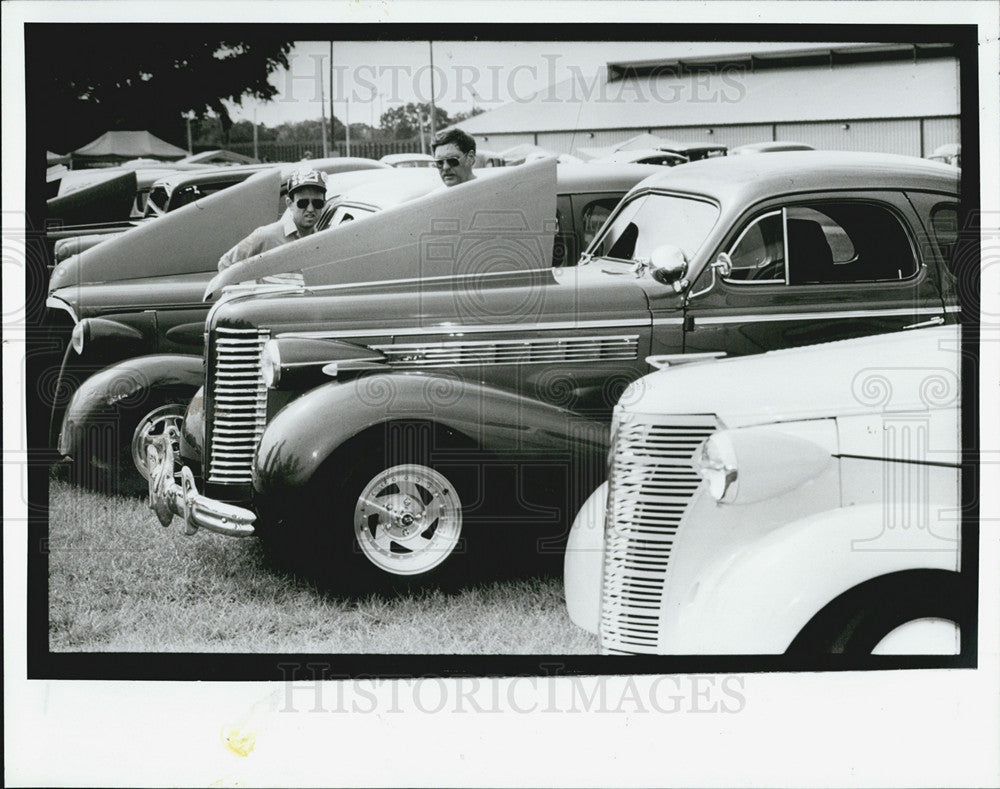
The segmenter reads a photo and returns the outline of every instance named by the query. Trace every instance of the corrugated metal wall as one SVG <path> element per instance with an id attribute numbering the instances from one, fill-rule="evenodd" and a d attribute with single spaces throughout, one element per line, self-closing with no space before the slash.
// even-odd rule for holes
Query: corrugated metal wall
<path id="1" fill-rule="evenodd" d="M 926 156 L 932 153 L 938 146 L 950 143 L 960 142 L 960 123 L 958 118 L 934 118 L 924 120 L 924 150 L 922 155 Z"/>
<path id="2" fill-rule="evenodd" d="M 573 153 L 578 147 L 593 148 L 610 146 L 645 132 L 684 142 L 720 143 L 731 147 L 775 139 L 805 143 L 822 150 L 842 150 L 869 151 L 920 156 L 927 156 L 939 145 L 959 141 L 959 118 L 934 118 L 930 119 L 855 120 L 824 122 L 764 124 L 753 124 L 713 127 L 710 135 L 707 127 L 662 127 L 588 131 L 542 132 L 535 134 L 491 134 L 485 137 L 476 136 L 477 143 L 483 148 L 499 152 L 519 144 L 536 144 L 557 153 Z M 923 126 L 923 149 L 921 149 L 921 122 Z"/>
<path id="3" fill-rule="evenodd" d="M 868 151 L 921 156 L 920 122 L 917 118 L 905 120 L 845 121 L 824 123 L 776 124 L 776 139 L 802 142 L 822 150 Z"/>
<path id="4" fill-rule="evenodd" d="M 473 135 L 479 148 L 492 151 L 501 152 L 514 146 L 524 144 L 534 144 L 535 135 L 530 133 L 526 134 L 499 134 L 479 135 Z"/>
<path id="5" fill-rule="evenodd" d="M 772 140 L 772 124 L 747 124 L 743 125 L 712 127 L 712 134 L 708 133 L 708 127 L 658 127 L 651 129 L 654 135 L 672 139 L 682 142 L 700 142 L 726 145 L 730 147 L 735 147 L 741 145 Z"/>
<path id="6" fill-rule="evenodd" d="M 538 133 L 538 145 L 561 153 L 570 152 L 579 147 L 605 147 L 624 142 L 629 139 L 646 132 L 646 128 L 631 129 L 604 130 L 550 133 Z"/>

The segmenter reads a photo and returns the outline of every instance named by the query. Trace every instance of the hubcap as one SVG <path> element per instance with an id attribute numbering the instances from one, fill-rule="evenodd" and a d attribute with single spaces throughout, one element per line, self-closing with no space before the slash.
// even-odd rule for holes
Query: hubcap
<path id="1" fill-rule="evenodd" d="M 460 537 L 462 522 L 462 507 L 460 499 L 448 479 L 431 467 L 411 464 L 392 467 L 380 473 L 367 484 L 356 503 L 354 518 L 355 537 L 364 555 L 379 569 L 395 575 L 414 575 L 426 572 L 438 566 L 452 553 Z"/>
<path id="2" fill-rule="evenodd" d="M 170 404 L 159 407 L 147 414 L 139 423 L 134 433 L 131 445 L 131 450 L 133 462 L 136 468 L 143 477 L 148 480 L 149 476 L 146 457 L 146 447 L 150 438 L 164 434 L 171 425 L 176 428 L 174 435 L 179 436 L 184 414 L 183 406 L 176 404 Z M 180 452 L 179 439 L 175 438 L 172 443 L 176 461 L 179 465 Z M 180 472 L 178 467 L 174 472 Z"/>

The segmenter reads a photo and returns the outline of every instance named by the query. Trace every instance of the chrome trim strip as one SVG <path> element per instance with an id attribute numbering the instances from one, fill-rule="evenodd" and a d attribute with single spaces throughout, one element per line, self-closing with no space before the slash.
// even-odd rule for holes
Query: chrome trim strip
<path id="1" fill-rule="evenodd" d="M 384 354 L 389 367 L 490 366 L 519 365 L 559 362 L 594 362 L 636 359 L 638 352 L 638 334 L 628 335 L 600 335 L 577 337 L 547 337 L 510 340 L 489 340 L 375 345 L 371 348 Z"/>
<path id="2" fill-rule="evenodd" d="M 324 331 L 295 331 L 276 334 L 274 338 L 332 339 L 347 337 L 410 336 L 443 334 L 460 336 L 474 333 L 503 332 L 507 333 L 575 329 L 645 327 L 651 325 L 648 319 L 573 321 L 563 321 L 547 323 L 525 324 L 453 325 L 438 325 L 422 327 L 363 329 Z M 683 319 L 676 319 L 679 324 Z"/>
<path id="3" fill-rule="evenodd" d="M 709 316 L 703 316 L 694 315 L 696 323 L 705 324 L 734 324 L 823 319 L 842 319 L 883 316 L 939 315 L 942 309 L 932 307 L 874 310 L 846 310 L 842 312 L 788 313 L 779 313 L 767 315 Z"/>

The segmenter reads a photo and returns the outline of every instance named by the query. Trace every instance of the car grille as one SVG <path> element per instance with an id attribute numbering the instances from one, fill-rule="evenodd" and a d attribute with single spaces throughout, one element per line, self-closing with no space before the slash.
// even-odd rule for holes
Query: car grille
<path id="1" fill-rule="evenodd" d="M 251 481 L 251 469 L 254 452 L 263 433 L 266 421 L 267 390 L 261 374 L 261 352 L 270 335 L 267 330 L 219 328 L 213 332 L 213 363 L 210 369 L 208 387 L 212 403 L 211 419 L 208 434 L 209 457 L 207 481 L 213 483 L 243 484 Z"/>
<path id="2" fill-rule="evenodd" d="M 636 359 L 638 354 L 638 335 L 616 335 L 608 336 L 539 338 L 511 340 L 457 341 L 426 343 L 385 344 L 371 347 L 385 355 L 389 364 L 396 367 L 474 366 L 563 362 L 592 362 Z"/>
<path id="3" fill-rule="evenodd" d="M 658 649 L 658 621 L 667 570 L 679 524 L 701 479 L 693 467 L 694 456 L 703 441 L 717 429 L 715 418 L 709 415 L 681 416 L 640 416 L 619 424 L 610 461 L 600 631 L 601 650 L 608 654 L 657 653 Z"/>

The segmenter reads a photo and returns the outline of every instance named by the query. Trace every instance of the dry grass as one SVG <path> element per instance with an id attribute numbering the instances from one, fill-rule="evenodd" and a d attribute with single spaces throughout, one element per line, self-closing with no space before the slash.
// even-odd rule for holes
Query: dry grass
<path id="1" fill-rule="evenodd" d="M 413 596 L 338 598 L 272 566 L 258 539 L 238 540 L 203 533 L 185 538 L 176 524 L 165 531 L 142 500 L 104 497 L 52 480 L 50 502 L 49 611 L 51 651 L 113 651 L 287 653 L 304 652 L 343 653 L 574 654 L 597 652 L 597 638 L 571 624 L 566 614 L 560 577 L 543 576 L 493 582 L 451 593 L 432 588 Z"/>

